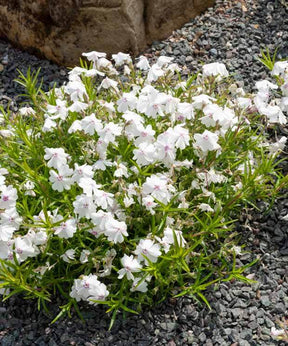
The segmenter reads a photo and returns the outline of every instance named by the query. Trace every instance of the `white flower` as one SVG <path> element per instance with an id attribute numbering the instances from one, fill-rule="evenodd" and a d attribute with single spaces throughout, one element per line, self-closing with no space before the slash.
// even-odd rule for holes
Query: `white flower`
<path id="1" fill-rule="evenodd" d="M 0 193 L 0 209 L 7 209 L 15 207 L 17 198 L 17 190 L 11 185 L 7 186 L 4 185 L 0 186 L 1 195 Z"/>
<path id="2" fill-rule="evenodd" d="M 56 99 L 56 105 L 47 104 L 47 112 L 54 115 L 49 118 L 54 120 L 57 119 L 65 120 L 67 117 L 68 113 L 68 109 L 66 106 L 66 101 L 58 99 Z"/>
<path id="3" fill-rule="evenodd" d="M 274 84 L 267 80 L 261 80 L 256 82 L 255 86 L 261 94 L 262 93 L 266 93 L 270 91 L 272 89 L 278 89 L 278 86 L 275 84 Z"/>
<path id="4" fill-rule="evenodd" d="M 50 175 L 49 180 L 52 184 L 52 189 L 61 192 L 65 189 L 65 190 L 69 190 L 73 182 L 71 178 L 73 171 L 74 170 L 70 169 L 68 165 L 63 165 L 58 168 L 58 172 L 54 171 L 55 170 L 50 170 Z"/>
<path id="5" fill-rule="evenodd" d="M 121 258 L 121 263 L 123 267 L 123 268 L 118 271 L 118 279 L 122 279 L 126 274 L 128 280 L 134 280 L 134 277 L 132 273 L 137 272 L 138 272 L 141 270 L 142 266 L 137 260 L 138 259 L 134 259 L 133 255 L 129 256 L 128 257 L 125 253 L 124 255 L 125 256 Z"/>
<path id="6" fill-rule="evenodd" d="M 150 195 L 154 197 L 161 202 L 165 204 L 166 204 L 170 201 L 171 197 L 171 195 L 168 189 L 167 179 L 165 175 L 158 174 L 160 175 L 152 175 L 146 179 L 146 180 L 142 187 L 142 191 L 145 196 Z"/>
<path id="7" fill-rule="evenodd" d="M 48 116 L 45 120 L 44 124 L 42 128 L 42 131 L 45 132 L 49 132 L 53 130 L 53 129 L 57 127 L 57 123 L 49 117 Z"/>
<path id="8" fill-rule="evenodd" d="M 168 64 L 174 60 L 174 57 L 160 56 L 157 61 L 157 65 L 161 67 L 163 67 L 163 66 Z"/>
<path id="9" fill-rule="evenodd" d="M 115 66 L 121 66 L 125 63 L 132 63 L 132 60 L 129 54 L 125 54 L 125 53 L 120 52 L 117 54 L 112 54 L 112 58 L 115 62 Z"/>
<path id="10" fill-rule="evenodd" d="M 150 68 L 147 76 L 147 80 L 150 82 L 157 81 L 159 77 L 163 76 L 165 73 L 158 64 L 153 64 L 151 68 Z"/>
<path id="11" fill-rule="evenodd" d="M 108 238 L 108 240 L 113 242 L 116 243 L 122 243 L 124 240 L 124 236 L 128 236 L 126 223 L 122 221 L 120 222 L 115 219 L 111 218 L 109 218 L 105 225 L 105 234 Z"/>
<path id="12" fill-rule="evenodd" d="M 94 135 L 95 131 L 97 134 L 101 129 L 102 131 L 103 126 L 100 120 L 96 118 L 94 113 L 93 113 L 89 116 L 87 116 L 83 118 L 80 122 L 81 125 L 81 129 L 87 134 Z"/>
<path id="13" fill-rule="evenodd" d="M 88 59 L 87 60 L 95 62 L 100 58 L 106 58 L 106 56 L 107 54 L 103 52 L 91 51 L 92 52 L 82 53 L 82 56 L 84 56 Z"/>
<path id="14" fill-rule="evenodd" d="M 288 71 L 288 61 L 279 61 L 275 63 L 271 72 L 271 75 L 276 76 L 278 76 L 285 73 L 285 71 Z"/>
<path id="15" fill-rule="evenodd" d="M 216 150 L 220 149 L 221 148 L 219 144 L 217 143 L 218 139 L 218 135 L 207 130 L 206 130 L 201 134 L 195 134 L 194 136 L 195 142 L 194 146 L 197 148 L 199 148 L 205 153 L 209 151 Z"/>
<path id="16" fill-rule="evenodd" d="M 90 251 L 88 250 L 82 250 L 81 254 L 80 255 L 80 259 L 79 259 L 82 264 L 85 263 L 89 262 L 88 261 L 89 255 L 90 255 Z"/>
<path id="17" fill-rule="evenodd" d="M 56 227 L 54 233 L 60 237 L 65 239 L 72 238 L 77 229 L 76 220 L 74 219 L 68 219 L 60 224 L 60 226 Z"/>
<path id="18" fill-rule="evenodd" d="M 116 89 L 114 90 L 118 91 L 117 84 L 118 86 L 118 82 L 111 79 L 107 77 L 103 79 L 99 87 L 99 91 L 101 88 L 108 89 Z"/>
<path id="19" fill-rule="evenodd" d="M 23 237 L 17 237 L 15 240 L 14 244 L 15 250 L 14 250 L 18 261 L 21 262 L 25 261 L 28 257 L 34 257 L 38 255 L 39 253 L 39 251 L 37 247 L 33 246 L 33 244 L 29 238 L 30 237 L 25 236 Z"/>
<path id="20" fill-rule="evenodd" d="M 75 214 L 78 214 L 80 218 L 83 217 L 85 217 L 89 219 L 91 218 L 91 214 L 95 212 L 96 210 L 96 206 L 91 196 L 87 196 L 82 194 L 83 195 L 80 195 L 76 196 L 76 200 L 73 203 L 74 210 Z"/>
<path id="21" fill-rule="evenodd" d="M 145 264 L 147 265 L 150 263 L 143 256 L 143 255 L 149 259 L 152 263 L 156 263 L 158 259 L 159 256 L 161 255 L 160 246 L 159 244 L 155 244 L 151 239 L 141 239 L 134 252 L 138 257 L 139 261 L 141 261 L 145 260 Z"/>
<path id="22" fill-rule="evenodd" d="M 73 173 L 72 180 L 73 182 L 77 182 L 79 183 L 81 178 L 93 178 L 94 174 L 92 166 L 86 164 L 79 166 L 76 162 L 75 164 L 75 168 Z"/>
<path id="23" fill-rule="evenodd" d="M 44 158 L 47 162 L 48 160 L 47 166 L 50 167 L 58 169 L 62 166 L 66 164 L 67 164 L 67 160 L 69 157 L 69 155 L 65 153 L 64 149 L 62 148 L 45 148 L 45 153 Z"/>
<path id="24" fill-rule="evenodd" d="M 13 234 L 16 229 L 13 225 L 4 224 L 0 224 L 0 242 L 2 241 L 6 242 L 12 239 Z"/>
<path id="25" fill-rule="evenodd" d="M 7 209 L 4 212 L 0 213 L 1 222 L 0 225 L 2 224 L 4 227 L 4 225 L 8 225 L 12 227 L 16 230 L 18 230 L 22 222 L 22 217 L 20 216 L 19 215 L 15 207 L 11 207 L 13 208 Z"/>
<path id="26" fill-rule="evenodd" d="M 214 62 L 216 63 L 212 63 L 208 64 L 202 66 L 203 72 L 203 77 L 212 76 L 228 77 L 229 75 L 228 70 L 227 72 L 226 66 L 222 63 Z"/>
<path id="27" fill-rule="evenodd" d="M 145 71 L 149 69 L 150 67 L 150 65 L 148 60 L 145 56 L 141 56 L 139 57 L 139 61 L 136 65 L 136 67 L 140 69 L 141 70 Z"/>
<path id="28" fill-rule="evenodd" d="M 148 195 L 148 196 L 142 198 L 142 203 L 145 207 L 151 214 L 152 215 L 156 214 L 155 213 L 154 209 L 152 208 L 155 208 L 158 204 L 155 202 L 153 197 Z"/>
<path id="29" fill-rule="evenodd" d="M 132 284 L 132 286 L 130 290 L 132 292 L 138 291 L 144 293 L 146 293 L 148 290 L 148 283 L 140 277 L 137 278 L 136 277 Z"/>
<path id="30" fill-rule="evenodd" d="M 184 247 L 186 243 L 186 242 L 181 231 L 177 230 L 173 230 L 172 228 L 168 227 L 166 227 L 164 231 L 164 238 L 162 238 L 162 242 L 163 240 L 163 239 L 169 244 L 175 244 L 174 236 L 175 236 L 178 244 L 178 246 Z"/>
<path id="31" fill-rule="evenodd" d="M 93 302 L 89 299 L 98 300 L 105 300 L 109 293 L 105 284 L 101 283 L 98 279 L 96 275 L 90 274 L 88 276 L 84 276 L 80 279 L 75 279 L 70 294 L 71 297 L 76 299 L 76 301 L 84 300 L 85 301 L 89 301 L 90 304 L 98 304 Z"/>
<path id="32" fill-rule="evenodd" d="M 154 145 L 146 142 L 144 142 L 140 144 L 139 143 L 139 147 L 133 150 L 134 157 L 133 155 L 133 160 L 137 160 L 136 161 L 139 166 L 143 166 L 148 165 L 154 162 L 155 154 L 155 150 L 156 150 Z"/>
<path id="33" fill-rule="evenodd" d="M 136 106 L 137 102 L 137 98 L 134 93 L 135 92 L 132 92 L 128 93 L 123 93 L 122 97 L 117 101 L 118 111 L 119 112 L 125 112 L 130 109 L 133 110 Z"/>
<path id="34" fill-rule="evenodd" d="M 199 206 L 199 208 L 201 211 L 208 212 L 214 212 L 214 211 L 213 207 L 212 209 L 210 205 L 205 203 L 201 203 Z"/>
<path id="35" fill-rule="evenodd" d="M 117 168 L 114 173 L 113 175 L 116 177 L 121 177 L 123 176 L 127 178 L 129 177 L 128 169 L 127 168 L 124 164 L 120 163 L 118 164 L 116 164 L 116 168 Z"/>
<path id="36" fill-rule="evenodd" d="M 74 249 L 68 249 L 64 254 L 60 256 L 63 260 L 64 261 L 68 263 L 69 263 L 75 259 L 75 253 L 76 253 Z"/>

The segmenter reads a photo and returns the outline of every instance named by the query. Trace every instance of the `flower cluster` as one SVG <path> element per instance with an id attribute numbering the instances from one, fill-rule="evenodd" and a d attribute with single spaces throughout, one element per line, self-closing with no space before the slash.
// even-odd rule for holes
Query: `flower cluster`
<path id="1" fill-rule="evenodd" d="M 87 301 L 94 304 L 106 302 L 113 310 L 135 301 L 135 296 L 141 302 L 148 301 L 154 295 L 167 293 L 174 286 L 186 293 L 198 292 L 204 278 L 210 278 L 205 271 L 221 258 L 224 267 L 216 269 L 218 281 L 229 273 L 233 276 L 230 257 L 236 255 L 236 246 L 225 239 L 234 215 L 240 204 L 263 196 L 263 189 L 271 187 L 274 178 L 282 179 L 275 169 L 274 161 L 287 142 L 283 137 L 274 144 L 267 140 L 263 131 L 264 126 L 285 125 L 288 108 L 288 62 L 276 63 L 271 74 L 278 76 L 277 85 L 266 81 L 256 82 L 257 95 L 249 95 L 230 81 L 226 67 L 219 63 L 204 65 L 203 72 L 184 81 L 177 79 L 181 69 L 170 58 L 162 56 L 151 66 L 146 57 L 141 56 L 134 67 L 129 54 L 119 53 L 112 56 L 114 64 L 106 58 L 105 53 L 92 52 L 82 54 L 88 61 L 70 71 L 68 83 L 39 97 L 38 111 L 23 107 L 11 123 L 8 113 L 1 118 L 1 133 L 0 204 L 0 259 L 21 268 L 21 262 L 28 266 L 30 274 L 26 278 L 28 287 L 35 287 L 34 294 L 38 296 L 68 284 L 71 301 Z M 284 96 L 280 99 L 271 99 L 274 90 L 280 90 Z M 6 276 L 0 271 L 0 281 Z M 186 289 L 189 281 L 192 288 Z"/>

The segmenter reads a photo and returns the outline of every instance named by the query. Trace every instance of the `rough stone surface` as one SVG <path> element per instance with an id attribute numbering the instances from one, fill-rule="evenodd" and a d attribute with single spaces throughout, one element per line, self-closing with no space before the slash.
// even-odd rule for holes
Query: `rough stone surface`
<path id="1" fill-rule="evenodd" d="M 208 7 L 213 5 L 214 0 L 60 0 L 0 0 L 0 37 L 6 38 L 25 49 L 29 49 L 42 54 L 47 58 L 64 65 L 72 65 L 78 62 L 82 52 L 94 50 L 104 51 L 110 54 L 122 51 L 137 54 L 145 48 L 147 44 L 157 39 L 162 39 L 166 37 L 175 29 L 179 27 Z"/>

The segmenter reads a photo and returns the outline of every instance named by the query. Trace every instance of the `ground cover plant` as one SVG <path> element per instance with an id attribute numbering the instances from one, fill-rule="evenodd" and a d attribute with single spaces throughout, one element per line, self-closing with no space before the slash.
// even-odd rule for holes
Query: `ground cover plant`
<path id="1" fill-rule="evenodd" d="M 222 63 L 204 64 L 202 72 L 182 81 L 180 68 L 170 58 L 162 56 L 151 67 L 146 57 L 140 57 L 134 66 L 129 55 L 121 53 L 112 56 L 114 64 L 102 52 L 83 53 L 86 60 L 70 71 L 69 82 L 61 88 L 54 88 L 45 94 L 37 83 L 37 73 L 21 74 L 18 81 L 26 88 L 33 107 L 22 107 L 17 114 L 1 109 L 0 146 L 0 286 L 4 299 L 21 292 L 28 298 L 37 298 L 40 309 L 57 294 L 61 294 L 66 301 L 56 319 L 73 307 L 80 314 L 78 302 L 83 301 L 93 305 L 106 304 L 111 315 L 111 326 L 118 311 L 138 312 L 143 304 L 154 304 L 170 296 L 190 295 L 207 303 L 204 292 L 209 286 L 221 281 L 240 280 L 249 281 L 244 272 L 247 266 L 237 266 L 237 256 L 244 250 L 237 244 L 238 236 L 232 229 L 245 204 L 255 205 L 258 199 L 273 201 L 287 184 L 287 179 L 277 167 L 279 162 L 278 156 L 285 146 L 286 138 L 282 137 L 272 142 L 267 133 L 276 127 L 285 125 L 288 108 L 288 62 L 278 62 L 272 65 L 275 84 L 265 80 L 256 82 L 256 95 L 248 95 L 236 85 Z"/>

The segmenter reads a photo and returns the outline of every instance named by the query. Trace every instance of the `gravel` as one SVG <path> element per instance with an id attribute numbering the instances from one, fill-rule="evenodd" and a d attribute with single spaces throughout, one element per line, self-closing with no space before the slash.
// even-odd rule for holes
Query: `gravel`
<path id="1" fill-rule="evenodd" d="M 99 346 L 112 345 L 152 345 L 233 346 L 284 345 L 284 342 L 273 340 L 270 335 L 271 327 L 277 326 L 276 321 L 288 315 L 288 231 L 287 222 L 282 219 L 288 212 L 288 201 L 287 191 L 276 201 L 272 209 L 267 213 L 265 203 L 259 203 L 259 211 L 246 209 L 242 212 L 237 228 L 247 251 L 240 259 L 242 264 L 250 263 L 257 255 L 260 261 L 246 272 L 248 276 L 258 282 L 252 285 L 241 282 L 225 282 L 207 291 L 206 296 L 211 305 L 211 310 L 188 297 L 169 299 L 155 308 L 145 309 L 141 315 L 128 315 L 126 319 L 119 315 L 112 330 L 108 331 L 110 320 L 103 307 L 92 308 L 84 304 L 80 306 L 87 323 L 81 322 L 73 313 L 71 319 L 65 318 L 50 326 L 51 317 L 55 316 L 59 302 L 55 301 L 50 304 L 51 314 L 37 311 L 37 304 L 17 296 L 5 302 L 0 302 L 0 342 L 1 346 L 32 345 L 44 346 L 69 345 Z M 217 0 L 215 6 L 174 32 L 167 40 L 154 43 L 143 53 L 153 61 L 160 55 L 174 56 L 176 62 L 182 66 L 185 74 L 199 70 L 201 64 L 218 61 L 225 63 L 228 69 L 247 91 L 252 91 L 255 81 L 269 77 L 268 71 L 257 60 L 261 49 L 267 48 L 273 53 L 278 46 L 278 58 L 288 57 L 288 11 L 279 1 L 249 0 L 233 1 Z M 60 86 L 67 78 L 67 69 L 14 48 L 7 42 L 0 40 L 0 102 L 5 108 L 9 102 L 16 111 L 24 97 L 15 96 L 23 93 L 23 89 L 12 81 L 18 76 L 17 69 L 25 72 L 28 66 L 35 70 L 41 67 L 40 75 L 43 79 L 43 86 L 46 91 L 56 82 Z M 284 172 L 288 171 L 287 162 L 282 165 Z"/>

